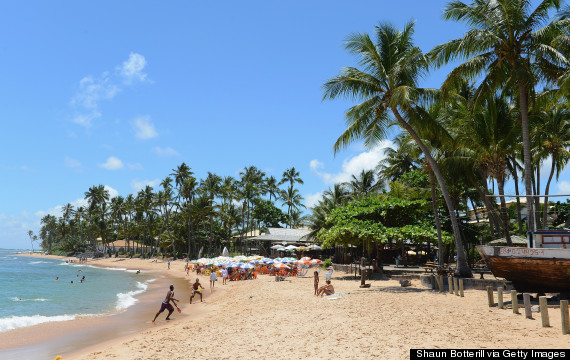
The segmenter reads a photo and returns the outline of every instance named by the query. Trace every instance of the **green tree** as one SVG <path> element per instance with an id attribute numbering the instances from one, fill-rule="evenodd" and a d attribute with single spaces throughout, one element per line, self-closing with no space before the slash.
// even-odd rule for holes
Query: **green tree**
<path id="1" fill-rule="evenodd" d="M 442 192 L 450 217 L 456 245 L 458 261 L 456 275 L 470 278 L 472 275 L 466 259 L 458 222 L 455 216 L 455 208 L 442 175 L 429 150 L 423 142 L 414 127 L 419 125 L 424 127 L 430 125 L 414 123 L 412 113 L 420 111 L 419 105 L 423 99 L 433 98 L 435 91 L 419 88 L 417 84 L 422 75 L 428 71 L 428 60 L 413 43 L 414 23 L 408 23 L 401 32 L 389 24 L 382 24 L 376 28 L 376 43 L 366 34 L 353 34 L 349 36 L 345 47 L 351 53 L 357 56 L 364 71 L 351 67 L 342 69 L 341 74 L 324 83 L 324 99 L 334 99 L 338 97 L 346 97 L 364 100 L 346 111 L 347 128 L 335 143 L 334 150 L 336 151 L 359 139 L 364 139 L 365 145 L 372 146 L 385 137 L 392 122 L 390 115 L 394 116 L 398 123 L 412 138 L 422 151 L 434 173 Z"/>
<path id="2" fill-rule="evenodd" d="M 522 133 L 525 186 L 527 197 L 528 214 L 533 214 L 532 189 L 532 171 L 531 145 L 529 121 L 529 94 L 534 92 L 534 87 L 541 78 L 545 80 L 556 80 L 568 63 L 564 55 L 556 46 L 556 40 L 562 38 L 568 28 L 565 14 L 550 22 L 549 12 L 559 9 L 561 0 L 542 0 L 533 11 L 531 0 L 475 0 L 468 4 L 458 1 L 449 2 L 443 13 L 444 19 L 467 23 L 470 29 L 463 37 L 437 46 L 430 53 L 435 65 L 439 66 L 458 59 L 466 59 L 466 61 L 451 71 L 441 87 L 444 92 L 464 79 L 474 79 L 483 77 L 475 96 L 475 102 L 483 102 L 487 96 L 505 85 L 518 93 Z M 535 225 L 533 216 L 528 216 L 528 231 L 534 231 Z M 559 44 L 565 43 L 563 39 Z"/>

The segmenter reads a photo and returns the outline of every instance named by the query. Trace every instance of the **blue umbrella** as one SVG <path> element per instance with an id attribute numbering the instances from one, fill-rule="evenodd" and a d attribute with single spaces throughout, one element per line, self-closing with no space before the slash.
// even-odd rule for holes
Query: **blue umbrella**
<path id="1" fill-rule="evenodd" d="M 256 267 L 253 264 L 249 263 L 244 263 L 246 264 L 242 264 L 241 267 L 241 268 L 246 269 L 252 269 Z"/>
<path id="2" fill-rule="evenodd" d="M 267 258 L 262 261 L 266 264 L 273 264 L 274 262 L 274 260 L 269 258 Z"/>
<path id="3" fill-rule="evenodd" d="M 240 267 L 240 263 L 234 262 L 231 263 L 227 266 L 230 268 L 235 268 Z"/>

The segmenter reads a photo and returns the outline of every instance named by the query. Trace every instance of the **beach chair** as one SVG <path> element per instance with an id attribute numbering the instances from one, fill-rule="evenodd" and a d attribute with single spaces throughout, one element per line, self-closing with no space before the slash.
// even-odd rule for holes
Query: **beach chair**
<path id="1" fill-rule="evenodd" d="M 258 272 L 256 271 L 254 272 L 253 273 L 253 279 L 257 279 Z"/>

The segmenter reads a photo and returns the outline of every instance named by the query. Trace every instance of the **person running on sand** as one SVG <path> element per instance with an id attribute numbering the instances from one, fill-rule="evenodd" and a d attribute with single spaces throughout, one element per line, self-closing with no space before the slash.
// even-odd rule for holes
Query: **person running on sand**
<path id="1" fill-rule="evenodd" d="M 315 289 L 314 295 L 317 295 L 318 291 L 319 279 L 319 275 L 318 271 L 314 271 L 314 291 Z"/>
<path id="2" fill-rule="evenodd" d="M 169 303 L 172 302 L 177 308 L 176 301 L 180 301 L 179 300 L 174 298 L 174 286 L 170 284 L 170 289 L 167 293 L 165 300 L 162 302 L 160 310 L 157 312 L 152 322 L 154 324 L 156 319 L 160 313 L 162 313 L 167 308 L 169 312 L 166 318 L 166 320 L 171 320 L 170 317 L 174 310 L 174 307 Z"/>
<path id="3" fill-rule="evenodd" d="M 215 287 L 215 283 L 217 280 L 217 276 L 215 271 L 212 271 L 210 274 L 210 287 L 211 289 Z"/>
<path id="4" fill-rule="evenodd" d="M 330 280 L 326 280 L 326 284 L 328 285 L 325 285 L 318 289 L 317 296 L 330 295 L 334 294 L 334 288 Z"/>
<path id="5" fill-rule="evenodd" d="M 202 300 L 203 302 L 201 289 L 203 289 L 203 287 L 200 283 L 198 278 L 197 278 L 195 283 L 192 286 L 192 294 L 190 297 L 190 305 L 192 302 L 192 300 L 195 295 L 195 294 L 199 294 L 202 303 Z"/>

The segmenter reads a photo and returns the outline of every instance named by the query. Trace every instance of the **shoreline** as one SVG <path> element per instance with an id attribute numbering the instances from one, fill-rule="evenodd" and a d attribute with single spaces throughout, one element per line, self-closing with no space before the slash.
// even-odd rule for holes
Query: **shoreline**
<path id="1" fill-rule="evenodd" d="M 533 313 L 534 320 L 528 320 L 508 309 L 488 308 L 486 291 L 466 289 L 464 298 L 447 293 L 441 293 L 422 287 L 419 280 L 412 280 L 412 286 L 403 288 L 397 280 L 369 280 L 370 288 L 361 289 L 359 280 L 349 274 L 337 271 L 333 275 L 334 295 L 322 298 L 313 295 L 313 277 L 297 277 L 278 282 L 266 275 L 260 275 L 257 280 L 230 282 L 226 285 L 217 284 L 212 295 L 208 289 L 208 279 L 199 277 L 206 290 L 203 303 L 188 304 L 188 298 L 179 297 L 184 315 L 171 322 L 163 321 L 165 315 L 160 315 L 156 326 L 149 326 L 137 332 L 119 335 L 110 339 L 80 346 L 63 356 L 63 360 L 105 360 L 111 358 L 125 360 L 186 360 L 190 354 L 198 354 L 209 359 L 280 358 L 300 358 L 315 359 L 331 357 L 350 359 L 370 358 L 409 359 L 411 349 L 481 349 L 485 348 L 526 349 L 566 349 L 570 347 L 570 336 L 561 334 L 560 309 L 549 309 L 551 328 L 542 328 L 539 314 Z M 190 287 L 189 280 L 195 279 L 195 273 L 186 279 L 183 269 L 185 261 L 173 261 L 169 272 L 166 263 L 148 263 L 104 259 L 114 261 L 115 267 L 143 266 L 157 270 L 169 281 L 178 275 Z M 159 292 L 154 298 L 149 299 L 146 311 L 151 314 L 149 323 L 164 295 Z M 321 284 L 325 281 L 321 272 Z M 506 293 L 505 301 L 511 300 Z"/>
<path id="2" fill-rule="evenodd" d="M 149 283 L 146 291 L 136 297 L 137 302 L 123 311 L 96 316 L 78 317 L 73 320 L 43 323 L 0 333 L 0 358 L 35 358 L 39 354 L 45 354 L 47 359 L 54 359 L 58 354 L 67 359 L 73 356 L 78 356 L 87 349 L 98 346 L 103 343 L 116 341 L 121 338 L 139 333 L 152 328 L 157 328 L 164 325 L 165 312 L 157 318 L 157 324 L 153 325 L 151 321 L 159 307 L 170 284 L 175 284 L 175 295 L 180 301 L 181 315 L 176 310 L 173 314 L 173 318 L 180 319 L 190 316 L 184 309 L 187 305 L 190 292 L 190 284 L 183 271 L 184 261 L 172 261 L 170 271 L 166 262 L 151 263 L 151 260 L 133 259 L 120 259 L 108 258 L 90 260 L 85 264 L 102 268 L 125 268 L 129 270 L 139 270 L 149 273 L 156 274 L 156 281 Z M 17 254 L 21 256 L 54 259 L 64 261 L 71 258 L 53 255 L 31 254 Z"/>

